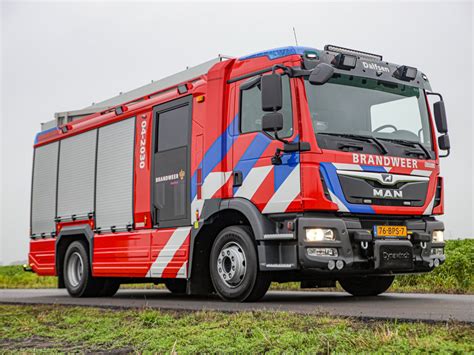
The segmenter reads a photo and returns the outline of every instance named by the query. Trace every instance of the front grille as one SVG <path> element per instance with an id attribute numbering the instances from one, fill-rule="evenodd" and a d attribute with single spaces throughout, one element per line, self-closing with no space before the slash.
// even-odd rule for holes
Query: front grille
<path id="1" fill-rule="evenodd" d="M 417 181 L 399 182 L 393 185 L 385 185 L 373 179 L 356 176 L 350 176 L 346 175 L 339 175 L 339 179 L 345 198 L 349 203 L 356 204 L 387 206 L 414 207 L 420 207 L 424 205 L 428 188 L 428 184 L 429 180 Z"/>

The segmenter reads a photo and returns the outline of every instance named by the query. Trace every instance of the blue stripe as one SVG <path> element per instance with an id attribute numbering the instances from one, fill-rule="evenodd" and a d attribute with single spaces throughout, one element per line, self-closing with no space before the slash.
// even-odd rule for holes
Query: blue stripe
<path id="1" fill-rule="evenodd" d="M 362 170 L 368 172 L 374 172 L 385 173 L 387 172 L 385 168 L 380 166 L 375 166 L 361 165 Z"/>
<path id="2" fill-rule="evenodd" d="M 320 163 L 322 168 L 323 176 L 328 186 L 331 191 L 347 208 L 350 212 L 355 213 L 359 213 L 374 214 L 375 212 L 370 205 L 354 204 L 349 203 L 346 199 L 342 190 L 337 173 L 336 167 L 331 163 Z"/>
<path id="3" fill-rule="evenodd" d="M 238 121 L 238 114 L 232 121 L 224 132 L 217 138 L 204 155 L 203 159 L 199 165 L 198 169 L 202 169 L 202 182 L 204 182 L 206 178 L 221 161 L 228 152 L 232 145 L 234 140 L 231 134 L 234 131 L 235 121 Z M 191 201 L 194 199 L 197 193 L 197 170 L 196 170 L 191 178 Z"/>
<path id="4" fill-rule="evenodd" d="M 295 152 L 290 154 L 284 154 L 282 157 L 282 165 L 276 165 L 274 168 L 274 191 L 276 192 L 288 177 L 294 169 L 299 163 L 299 152 Z M 299 136 L 297 136 L 293 142 L 299 142 Z"/>
<path id="5" fill-rule="evenodd" d="M 236 165 L 233 171 L 241 171 L 243 176 L 243 182 L 245 179 L 260 157 L 269 145 L 271 141 L 269 137 L 262 133 L 258 133 L 252 141 L 244 153 L 239 161 Z M 239 188 L 234 188 L 234 195 L 238 189 Z"/>

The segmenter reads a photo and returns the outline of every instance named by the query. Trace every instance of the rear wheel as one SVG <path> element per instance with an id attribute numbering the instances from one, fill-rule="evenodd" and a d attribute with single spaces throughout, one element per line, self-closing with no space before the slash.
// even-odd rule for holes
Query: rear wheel
<path id="1" fill-rule="evenodd" d="M 176 294 L 182 294 L 186 293 L 187 282 L 183 279 L 169 279 L 164 282 L 166 287 L 171 293 Z"/>
<path id="2" fill-rule="evenodd" d="M 85 243 L 81 241 L 74 241 L 69 246 L 66 251 L 63 268 L 64 282 L 67 290 L 70 295 L 74 297 L 92 297 L 99 296 L 105 284 L 105 279 L 101 279 L 93 278 L 91 267 Z"/>
<path id="3" fill-rule="evenodd" d="M 353 277 L 341 279 L 340 278 L 339 282 L 343 289 L 354 296 L 374 296 L 378 295 L 387 291 L 392 284 L 395 276 L 366 276 L 364 277 Z"/>
<path id="4" fill-rule="evenodd" d="M 216 291 L 221 298 L 228 301 L 256 301 L 263 297 L 269 288 L 271 280 L 269 274 L 258 271 L 258 263 L 256 250 L 250 228 L 243 226 L 231 226 L 222 230 L 215 240 L 211 251 L 210 262 L 210 272 L 212 282 Z"/>

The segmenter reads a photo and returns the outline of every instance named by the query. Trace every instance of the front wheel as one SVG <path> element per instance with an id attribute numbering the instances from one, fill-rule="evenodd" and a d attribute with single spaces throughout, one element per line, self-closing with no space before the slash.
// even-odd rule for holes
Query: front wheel
<path id="1" fill-rule="evenodd" d="M 394 280 L 394 276 L 366 276 L 362 277 L 350 277 L 339 280 L 341 287 L 347 292 L 355 296 L 374 296 L 378 295 L 387 291 L 392 284 Z"/>
<path id="2" fill-rule="evenodd" d="M 214 242 L 211 252 L 210 259 L 210 272 L 212 282 L 217 293 L 223 300 L 230 301 L 256 301 L 263 297 L 269 288 L 271 280 L 269 274 L 258 271 L 258 260 L 255 246 L 250 228 L 243 226 L 230 226 L 221 231 Z"/>

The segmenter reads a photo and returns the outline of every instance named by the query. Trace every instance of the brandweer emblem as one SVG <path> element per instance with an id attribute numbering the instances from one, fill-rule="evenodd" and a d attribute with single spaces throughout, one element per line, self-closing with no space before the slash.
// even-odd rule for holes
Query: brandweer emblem
<path id="1" fill-rule="evenodd" d="M 396 167 L 418 169 L 418 162 L 416 159 L 412 159 L 399 157 L 394 157 L 382 156 L 366 154 L 360 154 L 354 153 L 352 156 L 352 160 L 354 164 L 367 165 L 376 165 L 391 166 Z"/>

